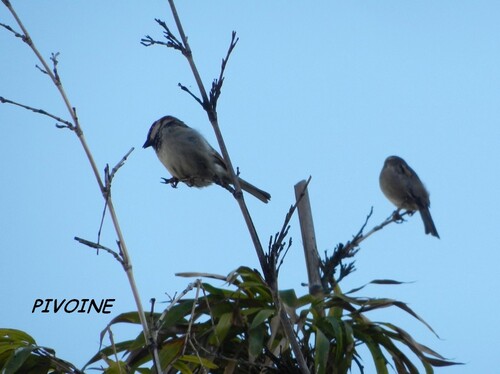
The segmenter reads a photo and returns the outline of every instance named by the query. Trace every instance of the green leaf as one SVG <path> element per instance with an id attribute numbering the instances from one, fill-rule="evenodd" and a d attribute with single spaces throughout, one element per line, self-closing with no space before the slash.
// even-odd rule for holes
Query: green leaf
<path id="1" fill-rule="evenodd" d="M 183 345 L 183 341 L 179 340 L 175 340 L 164 344 L 159 352 L 159 356 L 161 364 L 162 369 L 164 369 L 174 361 L 178 356 L 181 352 Z"/>
<path id="2" fill-rule="evenodd" d="M 269 317 L 275 314 L 275 310 L 273 309 L 261 309 L 254 318 L 251 324 L 250 329 L 250 330 L 255 328 L 266 321 Z"/>
<path id="3" fill-rule="evenodd" d="M 251 328 L 248 333 L 248 341 L 249 359 L 252 363 L 262 354 L 264 347 L 264 337 L 265 339 L 266 326 L 262 324 L 258 324 L 255 328 Z"/>
<path id="4" fill-rule="evenodd" d="M 249 281 L 244 281 L 239 284 L 239 288 L 246 294 L 244 298 L 249 297 L 253 299 L 263 299 L 268 301 L 272 300 L 271 294 L 269 288 L 265 285 L 259 282 Z"/>
<path id="5" fill-rule="evenodd" d="M 316 328 L 315 333 L 316 338 L 315 341 L 315 370 L 316 374 L 322 374 L 326 373 L 326 368 L 328 360 L 328 356 L 330 347 L 330 343 L 328 339 L 325 335 L 320 329 Z"/>
<path id="6" fill-rule="evenodd" d="M 344 355 L 344 359 L 342 361 L 342 366 L 343 372 L 347 372 L 351 368 L 353 357 L 356 353 L 355 348 L 355 342 L 353 329 L 351 321 L 347 322 L 341 321 L 343 328 L 345 332 L 345 342 L 343 351 Z"/>
<path id="7" fill-rule="evenodd" d="M 36 348 L 36 346 L 32 346 L 26 347 L 17 348 L 11 355 L 5 364 L 1 374 L 14 374 L 20 372 L 18 371 Z"/>
<path id="8" fill-rule="evenodd" d="M 139 324 L 141 323 L 137 312 L 126 312 L 128 313 L 123 313 L 112 319 L 108 326 L 119 323 L 126 323 Z"/>
<path id="9" fill-rule="evenodd" d="M 295 300 L 295 305 L 293 305 L 297 308 L 301 308 L 305 306 L 313 303 L 317 301 L 316 297 L 309 294 L 307 294 L 305 295 L 300 297 Z"/>
<path id="10" fill-rule="evenodd" d="M 195 355 L 184 355 L 179 358 L 179 360 L 200 365 L 201 366 L 208 369 L 217 369 L 218 367 L 216 364 L 209 360 Z"/>
<path id="11" fill-rule="evenodd" d="M 265 285 L 265 282 L 261 275 L 259 271 L 243 266 L 239 268 L 238 268 L 236 272 L 236 273 L 240 275 L 244 282 L 245 281 L 253 281 Z"/>
<path id="12" fill-rule="evenodd" d="M 169 310 L 166 315 L 160 328 L 167 328 L 172 326 L 176 324 L 183 319 L 190 316 L 194 301 L 194 300 L 190 299 L 190 300 L 181 301 L 176 305 Z"/>
<path id="13" fill-rule="evenodd" d="M 28 334 L 20 330 L 14 329 L 0 329 L 0 342 L 5 342 L 17 344 L 30 345 L 36 345 L 35 340 Z"/>
<path id="14" fill-rule="evenodd" d="M 359 330 L 355 330 L 355 336 L 360 340 L 367 346 L 371 353 L 376 369 L 377 374 L 388 374 L 387 361 L 381 350 L 379 345 L 374 341 L 370 335 L 363 333 Z"/>
<path id="15" fill-rule="evenodd" d="M 108 363 L 109 367 L 104 370 L 104 374 L 120 374 L 127 373 L 127 367 L 126 363 L 121 361 L 115 362 L 116 361 L 107 360 L 106 362 Z"/>
<path id="16" fill-rule="evenodd" d="M 113 346 L 106 347 L 102 349 L 97 353 L 85 364 L 84 369 L 88 366 L 102 359 L 102 355 L 108 357 L 112 355 L 116 352 L 119 353 L 125 351 L 131 351 L 133 346 L 134 340 L 130 340 L 126 341 L 117 343 Z"/>
<path id="17" fill-rule="evenodd" d="M 240 298 L 247 298 L 247 296 L 242 293 L 238 290 L 227 290 L 219 288 L 217 288 L 207 283 L 203 283 L 203 287 L 207 292 L 211 294 L 211 296 L 217 296 L 222 297 L 228 299 L 232 299 L 237 297 Z"/>
<path id="18" fill-rule="evenodd" d="M 190 374 L 194 373 L 192 371 L 186 363 L 181 361 L 176 361 L 173 365 L 174 368 L 178 370 L 183 374 Z"/>
<path id="19" fill-rule="evenodd" d="M 279 296 L 282 301 L 288 306 L 292 307 L 296 307 L 297 305 L 297 297 L 294 289 L 288 289 L 288 290 L 284 290 L 279 292 Z"/>
<path id="20" fill-rule="evenodd" d="M 344 330 L 342 327 L 343 321 L 339 319 L 328 316 L 330 317 L 325 317 L 325 321 L 329 323 L 330 327 L 332 328 L 333 336 L 334 340 L 336 344 L 335 353 L 335 363 L 339 363 L 342 361 L 343 353 L 345 349 L 344 344 Z"/>
<path id="21" fill-rule="evenodd" d="M 231 311 L 230 313 L 226 313 L 221 316 L 215 328 L 214 333 L 210 337 L 210 343 L 217 346 L 223 342 L 226 336 L 232 325 L 232 317 L 233 313 Z"/>
<path id="22" fill-rule="evenodd" d="M 359 287 L 352 289 L 344 294 L 350 294 L 354 293 L 364 288 L 368 285 L 372 284 L 391 285 L 398 285 L 407 283 L 409 282 L 403 282 L 394 280 L 386 279 L 375 279 L 370 282 L 363 285 Z"/>
<path id="23" fill-rule="evenodd" d="M 409 333 L 395 325 L 390 323 L 380 323 L 380 325 L 384 325 L 388 327 L 397 332 L 397 334 L 394 338 L 401 341 L 419 356 L 423 356 L 425 352 L 426 353 L 435 357 L 442 360 L 445 360 L 445 358 L 436 352 L 429 348 L 417 342 L 413 339 Z"/>
<path id="24" fill-rule="evenodd" d="M 357 313 L 367 312 L 368 311 L 386 307 L 395 306 L 405 311 L 411 315 L 422 323 L 432 332 L 439 338 L 437 334 L 431 326 L 417 314 L 406 304 L 402 302 L 396 300 L 385 298 L 381 298 L 379 299 L 370 299 L 366 300 L 361 309 Z"/>
<path id="25" fill-rule="evenodd" d="M 419 372 L 415 365 L 411 361 L 394 343 L 392 339 L 387 335 L 387 331 L 383 329 L 379 329 L 377 333 L 372 334 L 373 339 L 384 347 L 384 348 L 391 356 L 398 371 L 398 373 L 401 372 L 412 374 L 418 374 Z"/>

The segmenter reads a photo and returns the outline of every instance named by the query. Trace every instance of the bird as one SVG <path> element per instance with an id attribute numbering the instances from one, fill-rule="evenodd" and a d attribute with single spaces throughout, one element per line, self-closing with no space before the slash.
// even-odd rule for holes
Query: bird
<path id="1" fill-rule="evenodd" d="M 176 117 L 167 115 L 154 122 L 150 128 L 143 148 L 153 147 L 158 158 L 173 177 L 173 181 L 164 179 L 175 187 L 180 180 L 191 187 L 205 187 L 215 183 L 220 185 L 227 189 L 232 190 L 230 186 L 232 182 L 223 158 L 198 131 L 190 127 Z M 256 187 L 238 176 L 240 187 L 266 204 L 271 198 L 270 194 Z"/>
<path id="2" fill-rule="evenodd" d="M 380 188 L 384 194 L 399 210 L 404 209 L 408 211 L 419 211 L 424 224 L 425 233 L 440 238 L 429 210 L 430 204 L 429 194 L 415 171 L 407 164 L 405 160 L 397 156 L 389 156 L 385 161 L 379 177 Z"/>

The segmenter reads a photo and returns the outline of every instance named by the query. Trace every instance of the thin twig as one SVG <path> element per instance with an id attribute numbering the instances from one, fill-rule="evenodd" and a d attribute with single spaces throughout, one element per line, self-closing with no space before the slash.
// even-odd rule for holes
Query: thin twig
<path id="1" fill-rule="evenodd" d="M 196 281 L 189 284 L 188 285 L 182 292 L 173 299 L 171 300 L 169 305 L 163 312 L 160 317 L 156 321 L 154 330 L 157 334 L 158 332 L 161 328 L 163 324 L 165 318 L 170 309 L 178 303 L 180 299 L 186 295 L 189 292 L 196 286 L 197 286 L 199 282 L 201 282 L 198 278 Z"/>
<path id="2" fill-rule="evenodd" d="M 180 83 L 178 83 L 178 85 L 182 90 L 186 92 L 193 98 L 204 108 L 205 108 L 205 106 L 204 102 L 189 90 L 190 89 Z"/>
<path id="3" fill-rule="evenodd" d="M 411 213 L 409 211 L 402 214 L 397 210 L 390 216 L 380 224 L 371 229 L 365 236 L 363 232 L 368 223 L 373 213 L 373 208 L 371 208 L 369 213 L 365 219 L 365 221 L 356 235 L 349 241 L 345 244 L 339 243 L 331 256 L 328 256 L 325 250 L 325 259 L 320 262 L 320 266 L 323 274 L 321 278 L 323 288 L 327 289 L 327 284 L 330 283 L 331 287 L 336 287 L 343 278 L 355 270 L 354 262 L 343 264 L 343 260 L 354 257 L 359 250 L 359 244 L 377 231 L 381 230 L 384 227 L 393 222 L 402 222 L 404 216 Z M 339 274 L 335 280 L 334 276 L 336 270 L 340 266 Z"/>
<path id="4" fill-rule="evenodd" d="M 104 170 L 105 182 L 105 202 L 102 214 L 98 232 L 98 238 L 97 243 L 100 243 L 100 239 L 104 221 L 111 193 L 111 184 L 114 177 L 116 173 L 124 164 L 126 160 L 131 153 L 135 149 L 132 147 L 122 158 L 113 168 L 110 174 L 108 165 L 107 163 Z"/>
<path id="5" fill-rule="evenodd" d="M 393 222 L 399 223 L 403 221 L 403 217 L 407 215 L 412 214 L 408 211 L 406 211 L 402 214 L 399 213 L 399 209 L 395 211 L 380 224 L 372 228 L 367 234 L 363 235 L 362 233 L 368 222 L 368 221 L 372 214 L 374 208 L 372 208 L 363 225 L 352 241 L 348 242 L 345 247 L 349 250 L 358 246 L 361 242 L 365 240 L 373 234 Z"/>
<path id="6" fill-rule="evenodd" d="M 291 245 L 291 238 L 286 249 L 282 257 L 281 254 L 285 248 L 284 240 L 288 234 L 290 226 L 290 221 L 300 202 L 304 196 L 304 192 L 307 188 L 311 180 L 311 177 L 309 177 L 304 186 L 303 190 L 298 197 L 295 202 L 290 208 L 286 215 L 281 229 L 279 233 L 276 233 L 273 241 L 273 236 L 270 237 L 269 244 L 269 249 L 266 255 L 269 268 L 268 270 L 276 273 L 276 277 L 278 276 L 279 270 L 288 251 Z"/>
<path id="7" fill-rule="evenodd" d="M 154 19 L 164 30 L 164 36 L 167 40 L 167 42 L 158 41 L 154 39 L 150 36 L 146 34 L 145 38 L 141 39 L 141 44 L 145 46 L 159 45 L 163 45 L 181 51 L 184 55 L 185 49 L 183 45 L 175 36 L 170 30 L 165 22 L 159 19 Z"/>
<path id="8" fill-rule="evenodd" d="M 136 148 L 132 147 L 122 158 L 113 168 L 110 175 L 109 183 L 111 183 L 112 180 L 117 171 L 122 167 L 127 159 L 134 150 Z"/>
<path id="9" fill-rule="evenodd" d="M 154 327 L 151 332 L 151 338 L 154 344 L 157 344 L 158 336 L 159 332 L 161 329 L 167 314 L 180 300 L 183 297 L 195 287 L 197 287 L 201 284 L 201 280 L 197 279 L 196 281 L 189 284 L 180 294 L 176 296 L 171 300 L 169 305 L 155 322 Z M 168 373 L 170 368 L 172 364 L 171 364 L 165 369 L 164 373 Z"/>
<path id="10" fill-rule="evenodd" d="M 206 301 L 207 308 L 209 313 L 212 326 L 215 332 L 215 328 L 216 328 L 214 317 L 209 301 L 207 293 L 204 287 L 202 282 L 200 280 L 199 285 L 202 290 L 204 296 L 204 300 Z M 217 346 L 220 346 L 220 343 L 219 338 L 217 334 L 215 334 L 215 338 L 216 340 Z M 229 278 L 231 277 L 231 273 L 228 277 Z"/>
<path id="11" fill-rule="evenodd" d="M 100 243 L 100 239 L 105 217 L 106 212 L 108 207 L 108 203 L 110 198 L 111 192 L 111 184 L 114 177 L 117 172 L 124 164 L 126 160 L 131 153 L 135 149 L 132 147 L 122 158 L 113 168 L 110 174 L 109 170 L 109 166 L 107 163 L 104 170 L 105 180 L 105 202 L 102 214 L 98 232 L 98 238 L 97 242 Z"/>
<path id="12" fill-rule="evenodd" d="M 213 80 L 212 87 L 210 93 L 210 105 L 213 111 L 216 111 L 217 103 L 219 97 L 221 93 L 222 86 L 224 81 L 224 74 L 228 60 L 237 43 L 239 39 L 236 35 L 236 31 L 233 31 L 232 34 L 230 45 L 227 52 L 226 57 L 222 59 L 221 70 L 218 79 Z"/>
<path id="13" fill-rule="evenodd" d="M 69 121 L 65 120 L 42 109 L 38 109 L 30 106 L 13 101 L 0 96 L 0 102 L 14 105 L 32 111 L 32 112 L 44 115 L 54 119 L 58 122 L 65 124 L 63 125 L 56 124 L 56 127 L 61 128 L 67 128 L 73 131 L 75 130 L 75 126 Z"/>
<path id="14" fill-rule="evenodd" d="M 11 27 L 8 25 L 1 23 L 0 22 L 0 26 L 3 27 L 14 34 L 14 36 L 20 38 L 25 42 L 26 42 L 25 37 L 26 36 L 16 31 Z"/>
<path id="15" fill-rule="evenodd" d="M 73 239 L 85 245 L 95 249 L 101 249 L 109 253 L 119 262 L 124 266 L 125 264 L 123 260 L 119 254 L 113 250 L 98 243 L 92 242 L 82 238 L 76 237 Z"/>
<path id="16" fill-rule="evenodd" d="M 192 325 L 195 319 L 195 312 L 196 306 L 198 302 L 199 297 L 200 285 L 201 281 L 198 279 L 196 282 L 196 292 L 191 310 L 191 315 L 189 320 L 188 327 L 186 332 L 182 351 L 181 355 L 184 355 L 187 347 L 187 343 L 189 339 L 191 333 Z M 195 352 L 197 352 L 195 348 Z M 197 353 L 198 359 L 199 357 Z"/>
<path id="17" fill-rule="evenodd" d="M 49 66 L 33 42 L 27 30 L 8 0 L 2 0 L 16 21 L 22 32 L 22 40 L 30 47 L 37 57 L 38 61 L 42 64 L 42 68 L 52 81 L 56 87 L 74 123 L 67 127 L 73 129 L 79 140 L 83 148 L 89 162 L 102 195 L 108 205 L 108 209 L 117 235 L 120 252 L 121 263 L 125 270 L 133 295 L 136 304 L 144 335 L 146 341 L 150 341 L 150 332 L 142 305 L 132 268 L 128 251 L 114 207 L 112 199 L 108 198 L 108 193 L 102 180 L 96 163 L 85 138 L 79 122 L 75 107 L 72 106 L 61 82 L 57 69 L 57 54 L 52 54 L 53 69 L 51 71 Z M 156 370 L 160 373 L 161 369 L 158 351 L 152 348 L 151 352 Z"/>

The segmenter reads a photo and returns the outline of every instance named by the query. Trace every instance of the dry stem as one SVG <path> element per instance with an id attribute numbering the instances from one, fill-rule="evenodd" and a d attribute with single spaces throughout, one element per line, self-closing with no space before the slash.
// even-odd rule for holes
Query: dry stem
<path id="1" fill-rule="evenodd" d="M 106 202 L 118 239 L 122 261 L 136 304 L 147 344 L 151 344 L 151 335 L 147 323 L 133 273 L 130 258 L 115 210 L 114 205 L 109 193 L 110 185 L 106 186 L 101 177 L 93 156 L 87 143 L 77 117 L 76 110 L 70 103 L 63 86 L 59 75 L 57 71 L 57 54 L 52 54 L 53 69 L 51 70 L 48 64 L 36 47 L 26 29 L 15 11 L 9 1 L 2 0 L 13 16 L 22 31 L 22 39 L 33 51 L 42 65 L 41 71 L 49 76 L 59 92 L 68 111 L 72 119 L 72 123 L 67 124 L 67 121 L 60 121 L 75 132 L 83 148 L 89 162 L 102 195 Z M 154 362 L 158 373 L 161 372 L 159 357 L 156 349 L 153 345 L 152 353 Z M 61 120 L 44 111 L 38 110 L 33 111 L 48 115 L 57 120 Z M 20 104 L 30 111 L 34 109 Z M 11 29 L 10 29 L 16 36 L 20 36 Z M 1 102 L 8 102 L 5 98 Z"/>
<path id="2" fill-rule="evenodd" d="M 269 264 L 266 260 L 265 254 L 256 229 L 243 197 L 240 184 L 234 169 L 226 146 L 218 123 L 216 109 L 216 101 L 220 93 L 223 80 L 223 72 L 229 56 L 235 44 L 235 35 L 233 32 L 232 42 L 225 60 L 223 60 L 222 71 L 215 89 L 220 91 L 211 94 L 212 102 L 209 98 L 205 89 L 197 68 L 186 36 L 173 0 L 169 0 L 169 4 L 178 30 L 181 38 L 182 44 L 181 50 L 183 54 L 187 59 L 200 92 L 202 105 L 206 112 L 213 128 L 230 177 L 235 189 L 234 195 L 239 205 L 248 229 L 263 271 L 267 281 L 272 280 L 272 284 L 269 284 L 272 292 L 274 302 L 279 314 L 283 328 L 298 362 L 300 368 L 303 373 L 309 373 L 306 363 L 297 340 L 291 323 L 282 305 L 278 295 L 276 278 L 273 280 L 269 270 Z"/>

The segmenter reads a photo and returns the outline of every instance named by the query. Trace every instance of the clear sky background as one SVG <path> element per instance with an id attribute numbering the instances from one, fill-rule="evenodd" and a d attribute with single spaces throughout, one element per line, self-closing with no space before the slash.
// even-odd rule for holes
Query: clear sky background
<path id="1" fill-rule="evenodd" d="M 377 178 L 386 156 L 401 155 L 417 172 L 431 192 L 431 212 L 442 240 L 426 235 L 418 214 L 402 225 L 391 225 L 364 242 L 356 260 L 357 271 L 343 282 L 344 291 L 381 277 L 414 283 L 397 286 L 370 286 L 360 293 L 368 296 L 393 297 L 406 302 L 437 330 L 440 339 L 402 312 L 386 310 L 367 316 L 374 320 L 394 322 L 443 355 L 467 365 L 436 370 L 449 373 L 493 373 L 498 353 L 499 253 L 500 121 L 500 3 L 496 1 L 327 1 L 304 2 L 178 1 L 177 6 L 206 87 L 217 75 L 233 29 L 241 37 L 229 63 L 218 109 L 220 124 L 234 164 L 239 167 L 243 177 L 273 194 L 268 206 L 249 196 L 247 201 L 263 243 L 279 229 L 294 198 L 293 184 L 311 175 L 310 195 L 320 253 L 352 238 L 373 206 L 374 212 L 368 228 L 383 221 L 394 209 L 380 191 Z M 151 123 L 165 114 L 175 115 L 199 130 L 216 146 L 209 122 L 198 104 L 176 86 L 179 82 L 197 91 L 186 60 L 177 51 L 159 47 L 142 47 L 139 42 L 146 33 L 159 39 L 163 33 L 153 18 L 164 19 L 174 28 L 167 1 L 12 1 L 42 54 L 48 59 L 51 52 L 60 52 L 59 72 L 71 102 L 77 108 L 82 127 L 100 169 L 115 164 L 132 147 L 137 148 L 113 181 L 114 201 L 133 263 L 137 282 L 146 310 L 152 297 L 162 300 L 186 287 L 190 280 L 174 276 L 175 272 L 194 271 L 227 274 L 241 265 L 258 267 L 258 261 L 237 204 L 227 192 L 217 186 L 199 190 L 182 186 L 175 190 L 160 183 L 160 178 L 169 176 L 151 149 L 141 149 Z M 72 240 L 75 235 L 95 241 L 104 203 L 78 140 L 70 131 L 55 129 L 54 120 L 4 104 L 0 106 L 0 297 L 0 326 L 25 330 L 41 345 L 54 348 L 59 356 L 81 366 L 99 349 L 99 334 L 113 316 L 136 308 L 122 266 L 106 253 L 98 254 Z M 31 50 L 5 30 L 0 30 L 0 95 L 69 118 L 53 84 L 34 67 L 37 62 Z M 31 313 L 35 298 L 116 298 L 111 315 L 52 314 Z M 291 233 L 294 244 L 281 270 L 281 289 L 293 288 L 301 295 L 308 291 L 300 284 L 307 281 L 297 218 L 293 218 Z M 116 239 L 107 218 L 102 237 L 103 244 L 113 247 Z M 115 341 L 130 339 L 140 330 L 115 330 Z M 6 9 L 0 5 L 0 21 L 17 28 Z M 370 356 L 364 355 L 367 372 L 374 372 Z"/>

